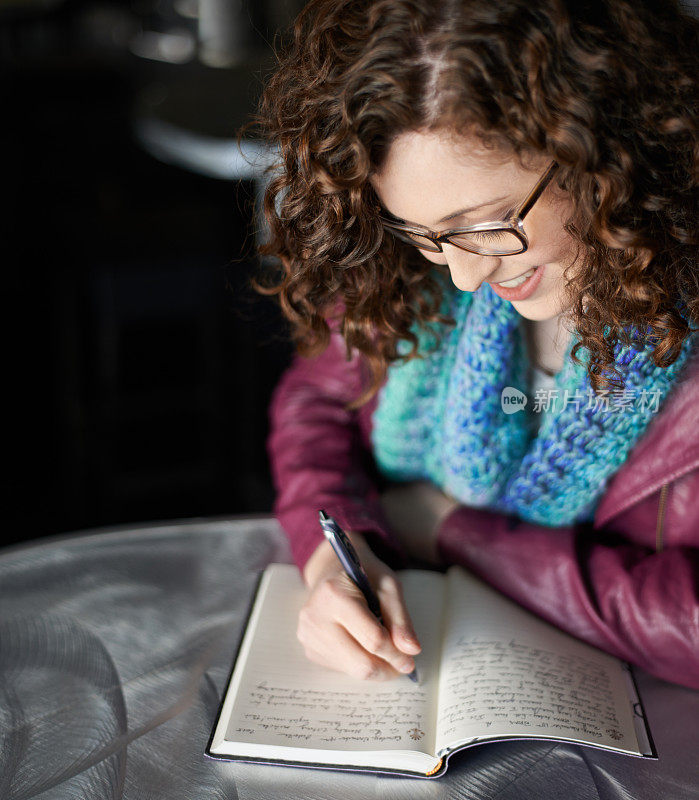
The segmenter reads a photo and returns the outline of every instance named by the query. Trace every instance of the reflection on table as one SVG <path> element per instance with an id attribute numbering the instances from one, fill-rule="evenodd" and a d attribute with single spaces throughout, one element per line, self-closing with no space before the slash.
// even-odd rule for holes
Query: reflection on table
<path id="1" fill-rule="evenodd" d="M 265 518 L 195 520 L 92 532 L 0 552 L 0 796 L 2 800 L 70 798 L 147 800 L 183 798 L 385 798 L 497 798 L 501 800 L 550 797 L 654 800 L 699 797 L 698 749 L 699 692 L 665 683 L 637 671 L 637 678 L 660 760 L 646 761 L 554 742 L 509 742 L 466 751 L 452 758 L 448 774 L 436 781 L 288 767 L 214 762 L 203 754 L 248 611 L 258 572 L 272 561 L 290 561 L 287 544 L 275 521 Z"/>

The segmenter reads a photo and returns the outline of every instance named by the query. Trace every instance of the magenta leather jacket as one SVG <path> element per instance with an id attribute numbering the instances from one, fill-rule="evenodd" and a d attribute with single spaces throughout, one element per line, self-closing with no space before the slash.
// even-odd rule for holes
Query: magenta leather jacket
<path id="1" fill-rule="evenodd" d="M 699 352 L 689 362 L 656 417 L 609 483 L 591 523 L 552 529 L 493 511 L 460 506 L 449 514 L 438 529 L 437 546 L 443 562 L 462 564 L 518 603 L 571 634 L 667 680 L 699 689 Z M 270 407 L 271 429 L 268 447 L 277 494 L 275 513 L 290 542 L 293 557 L 300 570 L 323 539 L 317 512 L 322 507 L 347 529 L 364 533 L 375 551 L 395 569 L 407 564 L 405 553 L 382 514 L 370 446 L 371 420 L 377 397 L 354 413 L 344 405 L 357 397 L 366 379 L 366 369 L 358 356 L 346 362 L 343 340 L 334 332 L 329 347 L 318 357 L 309 360 L 297 356 L 278 384 Z"/>

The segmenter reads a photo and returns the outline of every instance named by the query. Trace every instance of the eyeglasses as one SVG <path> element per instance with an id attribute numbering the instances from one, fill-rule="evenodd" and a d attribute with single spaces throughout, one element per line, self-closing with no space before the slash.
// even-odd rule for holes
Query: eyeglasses
<path id="1" fill-rule="evenodd" d="M 438 233 L 422 226 L 406 225 L 382 216 L 380 218 L 385 228 L 399 239 L 431 252 L 443 252 L 442 243 L 448 243 L 461 249 L 481 255 L 497 255 L 502 256 L 519 254 L 528 250 L 529 242 L 523 226 L 524 219 L 551 180 L 558 166 L 554 160 L 549 166 L 527 197 L 510 218 L 505 221 L 486 222 L 464 227 L 457 228 Z"/>

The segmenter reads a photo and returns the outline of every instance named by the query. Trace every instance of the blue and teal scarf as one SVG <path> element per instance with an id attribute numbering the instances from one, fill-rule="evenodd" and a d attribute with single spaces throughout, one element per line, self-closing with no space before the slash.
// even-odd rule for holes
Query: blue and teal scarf
<path id="1" fill-rule="evenodd" d="M 521 316 L 510 302 L 501 299 L 486 282 L 476 293 L 448 291 L 443 309 L 456 320 L 456 327 L 418 333 L 423 358 L 392 364 L 373 419 L 373 449 L 381 473 L 398 482 L 427 478 L 463 504 L 514 514 L 527 521 L 554 527 L 593 519 L 594 512 L 610 478 L 619 469 L 674 385 L 698 340 L 696 332 L 688 337 L 678 358 L 667 370 L 653 365 L 651 343 L 642 343 L 638 329 L 630 327 L 631 345 L 616 342 L 615 361 L 625 386 L 596 397 L 586 372 L 590 351 L 581 347 L 576 354 L 584 363 L 575 365 L 569 355 L 578 338 L 571 334 L 563 368 L 555 377 L 555 389 L 539 411 L 529 394 L 529 361 Z M 509 396 L 518 390 L 528 396 L 523 412 L 504 413 L 503 392 Z"/>

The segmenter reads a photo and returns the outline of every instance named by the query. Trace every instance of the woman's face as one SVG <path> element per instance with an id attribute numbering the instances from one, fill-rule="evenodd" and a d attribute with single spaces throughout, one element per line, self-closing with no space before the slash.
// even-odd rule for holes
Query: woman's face
<path id="1" fill-rule="evenodd" d="M 550 162 L 544 158 L 529 172 L 521 168 L 514 157 L 504 160 L 504 156 L 483 149 L 477 139 L 454 139 L 443 132 L 409 132 L 401 135 L 394 141 L 380 170 L 372 175 L 371 182 L 383 206 L 390 214 L 407 223 L 415 223 L 437 232 L 478 223 L 502 220 L 522 203 Z M 563 270 L 574 262 L 575 253 L 574 242 L 563 226 L 571 209 L 569 198 L 556 187 L 554 178 L 523 220 L 530 247 L 523 253 L 510 256 L 484 256 L 471 253 L 445 243 L 442 252 L 419 251 L 430 261 L 448 266 L 453 283 L 459 290 L 475 292 L 483 282 L 493 283 L 510 280 L 525 273 L 533 267 L 544 266 L 539 283 L 533 293 L 524 300 L 510 302 L 522 316 L 531 320 L 548 320 L 566 310 Z M 464 209 L 474 209 L 466 213 L 460 213 Z"/>

